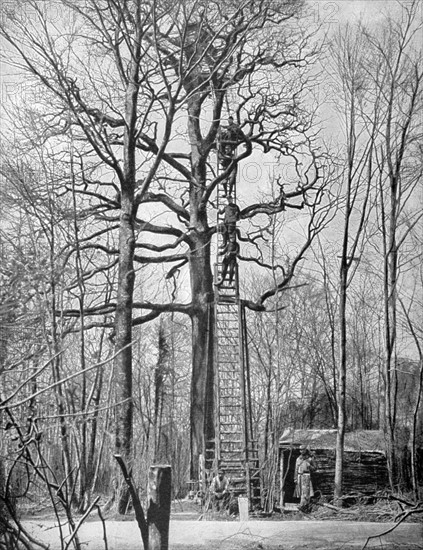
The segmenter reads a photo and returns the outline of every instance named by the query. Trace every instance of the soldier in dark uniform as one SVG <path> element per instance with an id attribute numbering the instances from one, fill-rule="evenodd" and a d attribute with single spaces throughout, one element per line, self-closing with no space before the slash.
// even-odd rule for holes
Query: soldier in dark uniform
<path id="1" fill-rule="evenodd" d="M 222 170 L 225 170 L 229 167 L 233 160 L 236 149 L 240 142 L 245 141 L 245 136 L 241 129 L 234 121 L 233 117 L 231 115 L 228 119 L 228 126 L 222 130 L 220 135 L 219 152 L 219 159 Z M 237 175 L 237 165 L 235 164 L 232 171 L 223 183 L 225 196 L 232 195 Z"/>
<path id="2" fill-rule="evenodd" d="M 231 237 L 236 235 L 236 222 L 239 220 L 240 210 L 233 200 L 232 196 L 228 196 L 228 203 L 224 209 L 224 220 L 222 229 L 223 243 L 221 247 L 222 250 L 226 248 L 228 241 Z"/>
<path id="3" fill-rule="evenodd" d="M 224 255 L 225 253 L 222 263 L 222 269 L 221 276 L 216 283 L 216 286 L 221 286 L 225 280 L 228 273 L 229 272 L 228 282 L 230 286 L 233 281 L 235 273 L 237 258 L 240 248 L 238 243 L 237 243 L 235 235 L 227 242 L 224 252 L 223 250 Z"/>

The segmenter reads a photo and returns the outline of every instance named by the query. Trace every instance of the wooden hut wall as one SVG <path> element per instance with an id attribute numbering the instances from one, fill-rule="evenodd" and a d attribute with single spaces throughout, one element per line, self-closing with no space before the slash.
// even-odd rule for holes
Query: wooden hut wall
<path id="1" fill-rule="evenodd" d="M 346 451 L 344 455 L 344 493 L 358 492 L 369 493 L 386 488 L 389 483 L 385 456 L 381 452 L 369 451 L 356 452 Z M 335 463 L 335 450 L 317 449 L 313 451 L 316 470 L 313 475 L 313 485 L 315 490 L 326 496 L 332 496 L 334 489 Z M 295 487 L 294 482 L 295 462 L 299 455 L 299 449 L 285 449 L 281 448 L 281 458 L 283 465 L 284 482 L 283 486 L 285 502 L 295 502 L 294 491 Z"/>
<path id="2" fill-rule="evenodd" d="M 344 473 L 344 492 L 351 492 L 356 491 L 364 493 L 371 493 L 380 490 L 386 489 L 389 485 L 387 462 L 385 456 L 379 452 L 366 451 L 364 452 L 349 452 L 345 453 Z"/>

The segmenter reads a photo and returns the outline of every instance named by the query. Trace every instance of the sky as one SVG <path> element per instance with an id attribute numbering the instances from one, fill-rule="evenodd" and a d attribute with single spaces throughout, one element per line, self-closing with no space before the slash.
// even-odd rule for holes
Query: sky
<path id="1" fill-rule="evenodd" d="M 400 19 L 403 15 L 404 8 L 410 4 L 410 0 L 319 0 L 308 0 L 311 22 L 321 26 L 322 31 L 330 35 L 337 32 L 343 25 L 361 20 L 366 23 L 376 23 L 382 18 L 384 13 L 395 13 Z M 0 60 L 0 99 L 2 103 L 8 101 L 18 93 L 23 93 L 25 84 L 14 69 L 7 66 L 4 62 Z M 59 20 L 61 16 L 60 3 L 56 0 L 44 0 L 45 10 L 49 12 L 52 18 Z M 16 7 L 16 0 L 2 0 L 1 5 L 0 18 L 8 10 Z M 23 2 L 23 8 L 27 17 L 35 20 L 35 14 L 29 2 Z M 0 41 L 0 52 L 7 53 L 6 45 Z M 420 1 L 420 17 L 423 18 L 423 1 Z"/>
<path id="2" fill-rule="evenodd" d="M 322 35 L 334 36 L 348 24 L 353 24 L 360 21 L 367 25 L 376 26 L 381 23 L 385 14 L 394 15 L 396 20 L 400 21 L 404 16 L 406 7 L 412 3 L 407 0 L 398 1 L 394 0 L 309 0 L 311 24 L 318 25 Z M 275 161 L 268 157 L 261 156 L 246 159 L 239 167 L 240 189 L 240 206 L 242 207 L 253 198 L 259 200 L 263 184 L 270 181 L 276 170 L 280 170 Z M 0 63 L 0 102 L 5 105 L 21 94 L 25 94 L 25 83 L 14 68 L 9 67 L 6 63 Z M 294 248 L 302 229 L 300 214 L 295 219 L 291 218 L 291 223 L 283 230 L 290 232 L 285 235 Z M 328 134 L 336 135 L 337 130 L 340 126 L 333 108 L 329 102 L 326 107 L 326 130 Z M 60 21 L 60 4 L 55 0 L 45 0 L 44 4 L 51 17 Z M 295 183 L 296 176 L 291 167 L 286 166 L 282 174 L 284 181 Z M 2 0 L 2 10 L 11 9 L 16 6 L 15 0 Z M 27 2 L 26 13 L 28 18 L 36 17 Z M 423 22 L 423 0 L 420 3 L 419 17 Z M 5 44 L 0 43 L 1 52 L 7 55 Z M 329 241 L 334 237 L 333 231 L 328 237 Z M 325 82 L 326 86 L 330 86 L 330 82 Z M 1 107 L 0 109 L 0 125 L 1 121 Z M 335 233 L 338 230 L 333 225 Z"/>

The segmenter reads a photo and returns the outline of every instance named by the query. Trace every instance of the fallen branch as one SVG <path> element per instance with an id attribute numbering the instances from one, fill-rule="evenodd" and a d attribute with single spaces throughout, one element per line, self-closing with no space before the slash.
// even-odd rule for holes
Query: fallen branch
<path id="1" fill-rule="evenodd" d="M 135 515 L 141 534 L 143 542 L 144 550 L 148 550 L 148 528 L 147 523 L 142 505 L 137 492 L 132 481 L 130 473 L 129 473 L 121 455 L 116 454 L 114 457 L 118 463 L 121 469 L 124 479 L 128 486 L 134 508 Z"/>
<path id="2" fill-rule="evenodd" d="M 74 528 L 72 534 L 70 538 L 66 544 L 65 549 L 67 550 L 76 538 L 77 536 L 78 531 L 86 519 L 94 508 L 95 507 L 96 507 L 100 497 L 97 497 L 91 505 L 79 520 L 77 524 Z M 79 541 L 78 544 L 79 546 Z"/>
<path id="3" fill-rule="evenodd" d="M 400 524 L 404 522 L 406 518 L 414 514 L 418 513 L 423 514 L 423 503 L 417 503 L 412 509 L 401 512 L 400 516 L 402 516 L 394 525 L 385 531 L 379 534 L 370 536 L 367 539 L 362 549 L 363 550 L 366 548 L 368 543 L 373 539 L 382 537 L 394 531 Z M 391 495 L 388 499 L 390 500 L 394 500 L 398 501 L 402 503 L 406 503 L 406 501 L 395 497 Z"/>
<path id="4" fill-rule="evenodd" d="M 103 537 L 105 548 L 105 550 L 108 550 L 108 544 L 106 530 L 106 526 L 104 518 L 101 512 L 101 510 L 100 506 L 96 503 L 95 505 L 100 519 L 102 524 L 103 530 Z"/>
<path id="5" fill-rule="evenodd" d="M 348 510 L 344 508 L 338 507 L 327 503 L 323 503 L 323 506 L 332 510 L 334 510 L 340 513 L 346 514 L 349 515 L 357 515 L 357 512 L 355 511 Z"/>

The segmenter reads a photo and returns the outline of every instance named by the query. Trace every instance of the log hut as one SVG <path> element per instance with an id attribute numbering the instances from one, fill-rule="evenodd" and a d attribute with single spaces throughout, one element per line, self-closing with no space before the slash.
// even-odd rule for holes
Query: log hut
<path id="1" fill-rule="evenodd" d="M 280 505 L 282 510 L 289 503 L 297 503 L 298 499 L 294 498 L 294 475 L 295 463 L 300 453 L 299 449 L 301 445 L 307 446 L 313 455 L 316 469 L 312 476 L 312 480 L 315 493 L 327 497 L 332 497 L 334 490 L 335 452 L 337 431 L 333 429 L 306 429 L 300 430 L 286 429 L 280 440 Z M 359 493 L 370 494 L 389 487 L 388 473 L 383 432 L 375 430 L 361 430 L 345 433 L 344 460 L 344 493 Z"/>

